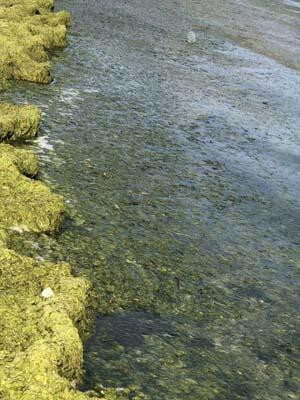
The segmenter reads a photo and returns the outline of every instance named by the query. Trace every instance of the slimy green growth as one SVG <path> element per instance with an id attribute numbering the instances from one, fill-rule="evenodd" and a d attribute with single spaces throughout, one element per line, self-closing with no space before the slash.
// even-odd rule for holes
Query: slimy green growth
<path id="1" fill-rule="evenodd" d="M 35 137 L 37 133 L 38 128 L 40 121 L 41 113 L 39 109 L 33 106 L 29 105 L 23 105 L 19 106 L 2 103 L 0 103 L 0 140 L 9 140 L 11 141 L 21 139 L 29 139 Z"/>
<path id="2" fill-rule="evenodd" d="M 84 395 L 74 391 L 70 382 L 78 382 L 80 378 L 82 359 L 82 344 L 77 327 L 86 330 L 88 317 L 86 313 L 89 291 L 89 284 L 84 278 L 75 278 L 71 275 L 69 266 L 65 263 L 55 264 L 38 261 L 32 258 L 22 256 L 5 247 L 7 238 L 12 230 L 42 233 L 42 232 L 53 233 L 58 229 L 64 210 L 63 198 L 54 194 L 42 183 L 32 179 L 36 175 L 38 168 L 36 157 L 29 151 L 15 148 L 7 144 L 0 144 L 0 263 L 1 267 L 0 290 L 0 312 L 1 316 L 0 339 L 0 390 L 1 398 L 26 400 L 41 399 L 85 399 Z M 41 294 L 45 288 L 51 288 L 53 296 L 45 299 Z"/>
<path id="3" fill-rule="evenodd" d="M 37 398 L 42 399 L 85 399 L 84 395 L 73 391 L 71 381 L 80 379 L 80 374 L 82 359 L 82 344 L 76 326 L 85 319 L 85 308 L 88 296 L 89 284 L 83 278 L 72 278 L 68 264 L 54 264 L 38 262 L 34 259 L 25 257 L 3 247 L 0 251 L 1 274 L 0 289 L 2 294 L 0 298 L 1 327 L 0 340 L 0 379 L 1 383 L 0 392 L 3 399 L 33 400 Z M 50 286 L 54 294 L 51 298 L 46 299 L 41 296 L 42 290 Z"/>
<path id="4" fill-rule="evenodd" d="M 86 279 L 72 277 L 69 264 L 45 262 L 21 255 L 8 247 L 9 237 L 12 232 L 28 232 L 52 234 L 59 229 L 65 210 L 64 200 L 61 196 L 53 194 L 45 184 L 34 179 L 38 171 L 37 158 L 31 152 L 2 143 L 0 147 L 0 323 L 0 398 L 4 400 L 84 400 L 88 396 L 76 390 L 76 386 L 80 381 L 83 351 L 81 338 L 85 335 L 89 324 L 88 303 L 90 284 Z M 49 57 L 46 51 L 52 48 L 65 46 L 69 16 L 67 12 L 52 13 L 53 1 L 43 0 L 20 1 L 16 0 L 0 0 L 0 79 L 1 88 L 7 79 L 18 79 L 49 84 L 51 80 Z M 41 114 L 40 110 L 30 105 L 18 106 L 0 103 L 0 140 L 10 141 L 33 138 L 37 133 Z"/>
<path id="5" fill-rule="evenodd" d="M 1 187 L 0 198 L 0 226 L 9 229 L 21 231 L 43 232 L 52 233 L 56 231 L 61 221 L 64 210 L 64 203 L 62 197 L 52 194 L 49 188 L 40 182 L 28 178 L 35 176 L 37 172 L 37 161 L 33 154 L 21 149 L 16 149 L 9 145 L 2 144 L 0 147 L 0 183 Z"/>
<path id="6" fill-rule="evenodd" d="M 64 47 L 66 43 L 67 26 L 69 23 L 69 14 L 65 12 L 52 13 L 53 5 L 53 1 L 45 1 L 35 0 L 25 1 L 11 0 L 13 1 L 0 0 L 0 79 L 14 79 L 42 83 L 47 83 L 51 82 L 50 64 L 48 55 L 46 50 L 57 47 Z"/>

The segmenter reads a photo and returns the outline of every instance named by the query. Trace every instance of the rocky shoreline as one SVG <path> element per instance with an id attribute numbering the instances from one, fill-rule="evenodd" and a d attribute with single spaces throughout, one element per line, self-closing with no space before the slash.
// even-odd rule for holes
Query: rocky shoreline
<path id="1" fill-rule="evenodd" d="M 6 141 L 0 145 L 0 277 L 0 398 L 17 400 L 86 399 L 87 395 L 76 391 L 76 384 L 80 381 L 83 353 L 81 333 L 86 329 L 88 317 L 87 309 L 90 286 L 86 279 L 71 276 L 70 266 L 65 263 L 54 264 L 23 256 L 8 248 L 8 241 L 11 231 L 54 234 L 58 229 L 64 217 L 65 207 L 63 198 L 52 193 L 46 185 L 34 179 L 38 171 L 38 160 L 30 151 L 14 147 L 11 142 L 22 139 L 28 139 L 36 136 L 41 114 L 37 108 L 29 105 L 19 106 L 0 103 L 0 140 Z M 0 76 L 1 82 L 12 79 L 25 80 L 40 83 L 49 83 L 51 79 L 50 65 L 47 50 L 66 45 L 66 33 L 70 18 L 67 12 L 53 13 L 53 0 L 0 0 Z"/>

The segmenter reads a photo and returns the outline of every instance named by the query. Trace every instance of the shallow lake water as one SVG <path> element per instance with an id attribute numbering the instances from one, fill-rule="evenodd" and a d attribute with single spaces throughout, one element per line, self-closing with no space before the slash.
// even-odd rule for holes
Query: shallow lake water
<path id="1" fill-rule="evenodd" d="M 73 23 L 69 37 L 69 48 L 53 53 L 55 79 L 50 86 L 16 83 L 1 97 L 6 100 L 27 101 L 39 105 L 44 112 L 40 138 L 30 144 L 41 160 L 41 178 L 66 197 L 70 215 L 57 238 L 24 237 L 22 251 L 53 260 L 67 260 L 72 264 L 75 274 L 84 274 L 93 282 L 96 313 L 93 334 L 86 344 L 82 391 L 100 386 L 121 388 L 134 385 L 152 400 L 221 400 L 250 399 L 277 400 L 298 398 L 299 366 L 300 188 L 300 148 L 299 1 L 210 1 L 64 0 L 57 2 L 57 9 L 71 10 Z M 187 34 L 192 28 L 196 34 L 196 44 L 186 43 Z"/>

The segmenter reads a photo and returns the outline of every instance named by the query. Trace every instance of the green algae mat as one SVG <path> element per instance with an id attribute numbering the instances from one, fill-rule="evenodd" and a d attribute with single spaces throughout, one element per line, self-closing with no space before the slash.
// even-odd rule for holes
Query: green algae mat
<path id="1" fill-rule="evenodd" d="M 2 103 L 0 103 L 0 140 L 8 140 L 29 139 L 35 137 L 39 126 L 41 113 L 39 109 L 30 105 L 23 105 L 19 106 Z"/>
<path id="2" fill-rule="evenodd" d="M 71 393 L 72 389 L 71 382 L 79 377 L 82 358 L 82 344 L 76 327 L 85 317 L 85 307 L 88 293 L 89 285 L 84 279 L 71 277 L 68 264 L 60 264 L 39 263 L 33 259 L 21 256 L 10 250 L 2 248 L 0 252 L 1 273 L 0 288 L 0 311 L 1 315 L 0 344 L 0 398 L 7 399 L 80 399 L 85 397 L 80 394 Z M 41 297 L 42 289 L 51 287 L 53 295 L 49 298 Z"/>
<path id="3" fill-rule="evenodd" d="M 50 263 L 23 256 L 8 248 L 8 238 L 12 232 L 52 233 L 57 232 L 64 216 L 65 208 L 63 197 L 52 193 L 48 187 L 35 179 L 38 169 L 38 163 L 35 154 L 3 142 L 0 146 L 0 355 L 0 400 L 31 400 L 86 399 L 86 395 L 75 390 L 81 376 L 82 356 L 82 339 L 86 334 L 89 323 L 88 302 L 91 285 L 83 278 L 76 278 L 71 275 L 70 266 L 64 263 Z M 66 46 L 66 36 L 69 17 L 67 12 L 52 13 L 54 1 L 36 0 L 32 1 L 0 0 L 0 79 L 2 83 L 10 79 L 17 79 L 48 84 L 51 80 L 50 66 L 47 49 Z M 0 103 L 0 139 L 7 142 L 33 138 L 37 133 L 41 115 L 40 110 L 30 105 L 13 105 Z"/>
<path id="4" fill-rule="evenodd" d="M 57 47 L 64 47 L 66 43 L 67 26 L 69 22 L 69 14 L 65 12 L 51 13 L 53 6 L 53 1 L 40 1 L 36 0 L 26 1 L 12 1 L 0 0 L 0 78 L 5 79 L 16 79 L 48 84 L 51 80 L 49 57 L 46 50 Z"/>
<path id="5" fill-rule="evenodd" d="M 37 159 L 31 152 L 13 147 L 7 144 L 0 144 L 0 313 L 0 399 L 84 399 L 84 394 L 75 393 L 71 383 L 79 380 L 81 371 L 82 357 L 82 344 L 78 330 L 85 331 L 87 323 L 86 307 L 89 294 L 89 284 L 85 279 L 72 277 L 69 266 L 63 263 L 57 264 L 39 262 L 32 258 L 22 256 L 5 247 L 7 237 L 12 230 L 35 232 L 54 232 L 58 229 L 64 210 L 64 203 L 62 197 L 53 194 L 44 184 L 33 179 L 37 172 Z"/>
<path id="6" fill-rule="evenodd" d="M 54 195 L 51 192 L 44 184 L 28 178 L 37 174 L 37 161 L 34 155 L 24 150 L 16 149 L 9 145 L 2 144 L 0 147 L 0 183 L 1 187 L 0 198 L 0 227 L 21 231 L 44 232 L 51 233 L 56 231 L 61 221 L 64 209 L 64 203 L 62 197 Z"/>

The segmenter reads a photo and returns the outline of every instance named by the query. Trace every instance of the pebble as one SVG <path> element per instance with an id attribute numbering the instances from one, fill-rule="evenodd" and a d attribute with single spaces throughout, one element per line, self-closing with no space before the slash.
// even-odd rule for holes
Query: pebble
<path id="1" fill-rule="evenodd" d="M 75 379 L 73 380 L 72 380 L 70 384 L 73 389 L 76 389 L 77 387 L 77 380 Z"/>
<path id="2" fill-rule="evenodd" d="M 50 287 L 48 287 L 44 289 L 41 293 L 41 295 L 42 297 L 47 299 L 53 296 L 54 294 L 54 293 Z"/>
<path id="3" fill-rule="evenodd" d="M 187 35 L 187 42 L 190 43 L 195 43 L 196 41 L 196 35 L 194 31 L 189 31 Z"/>

